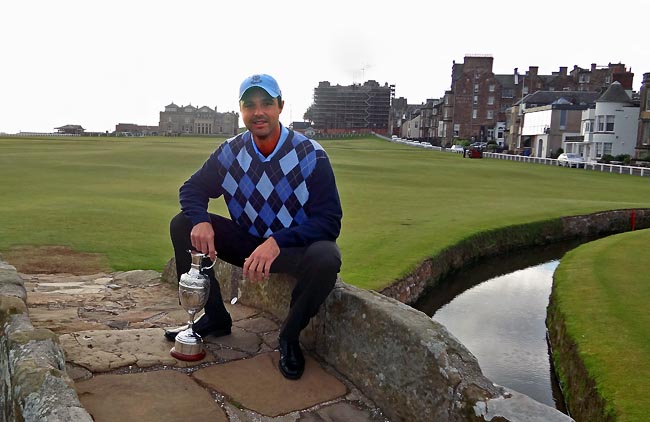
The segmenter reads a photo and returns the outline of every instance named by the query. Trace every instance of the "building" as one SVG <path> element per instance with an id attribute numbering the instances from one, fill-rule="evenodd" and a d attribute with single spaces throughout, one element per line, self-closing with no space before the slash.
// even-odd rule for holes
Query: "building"
<path id="1" fill-rule="evenodd" d="M 513 73 L 497 75 L 493 71 L 493 58 L 488 55 L 466 55 L 463 63 L 452 62 L 451 89 L 445 92 L 442 118 L 441 123 L 443 127 L 437 131 L 443 135 L 443 144 L 450 145 L 454 143 L 455 138 L 484 141 L 495 141 L 510 148 L 520 135 L 508 129 L 522 123 L 507 117 L 507 111 L 519 100 L 536 91 L 569 91 L 602 92 L 612 81 L 618 81 L 627 89 L 631 89 L 634 74 L 627 70 L 624 64 L 610 64 L 603 66 L 592 65 L 588 70 L 577 66 L 569 73 L 567 67 L 561 67 L 550 75 L 540 75 L 538 66 L 531 66 L 522 75 L 516 67 Z"/>
<path id="2" fill-rule="evenodd" d="M 58 134 L 69 135 L 79 135 L 84 134 L 85 130 L 81 125 L 66 125 L 59 127 L 55 128 Z"/>
<path id="3" fill-rule="evenodd" d="M 191 105 L 181 106 L 171 103 L 165 107 L 165 110 L 160 112 L 159 129 L 159 134 L 169 136 L 190 135 L 216 135 L 233 136 L 238 133 L 239 123 L 239 114 L 235 112 L 218 113 L 216 107 L 214 110 L 209 107 L 205 106 L 198 108 Z"/>
<path id="4" fill-rule="evenodd" d="M 525 153 L 535 157 L 554 158 L 558 155 L 558 150 L 563 147 L 563 143 L 569 140 L 577 139 L 580 135 L 582 114 L 584 110 L 589 109 L 587 104 L 573 104 L 567 100 L 561 98 L 551 104 L 524 109 L 523 125 L 521 129 L 522 147 Z"/>
<path id="5" fill-rule="evenodd" d="M 540 115 L 531 113 L 546 110 L 552 110 L 553 108 L 542 108 L 551 105 L 555 105 L 555 109 L 574 110 L 570 113 L 573 119 L 578 109 L 578 126 L 570 129 L 580 131 L 581 111 L 593 107 L 600 93 L 587 91 L 537 91 L 526 96 L 507 109 L 505 126 L 506 136 L 506 142 L 510 149 L 518 153 L 526 152 L 529 148 L 532 156 L 538 156 L 540 139 L 552 140 L 553 152 L 563 145 L 558 142 L 557 134 L 564 134 L 568 128 L 560 128 L 559 123 L 551 129 L 550 119 L 543 124 L 553 131 L 553 137 L 534 137 L 538 135 L 546 135 L 542 132 L 537 133 L 538 121 L 524 122 L 529 118 L 537 120 Z M 552 155 L 547 151 L 540 155 L 545 157 Z M 522 130 L 526 125 L 526 132 Z M 566 107 L 570 105 L 576 107 Z"/>
<path id="6" fill-rule="evenodd" d="M 599 96 L 594 105 L 583 112 L 581 122 L 582 128 L 580 137 L 573 141 L 566 141 L 564 147 L 567 152 L 573 152 L 581 154 L 586 161 L 593 162 L 597 161 L 606 155 L 613 156 L 625 155 L 634 156 L 637 139 L 639 116 L 639 105 L 633 101 L 620 82 L 616 81 L 604 92 Z"/>
<path id="7" fill-rule="evenodd" d="M 394 95 L 394 85 L 383 84 L 383 86 L 373 80 L 368 80 L 363 85 L 355 84 L 348 86 L 332 85 L 327 81 L 322 81 L 314 91 L 314 100 L 311 111 L 314 125 L 314 129 L 324 134 L 336 134 L 374 132 L 385 135 L 389 135 L 391 101 Z"/>
<path id="8" fill-rule="evenodd" d="M 635 158 L 650 157 L 650 73 L 644 73 L 642 85 L 640 91 L 640 108 L 636 149 Z"/>
<path id="9" fill-rule="evenodd" d="M 397 98 L 392 98 L 390 110 L 389 130 L 389 134 L 392 135 L 401 136 L 401 128 L 407 116 L 408 106 L 407 99 L 403 97 Z"/>
<path id="10" fill-rule="evenodd" d="M 315 136 L 316 134 L 315 130 L 311 127 L 311 123 L 308 121 L 294 121 L 289 125 L 289 129 L 296 131 L 310 138 Z"/>
<path id="11" fill-rule="evenodd" d="M 158 135 L 159 126 L 151 126 L 141 125 L 129 123 L 117 123 L 115 130 L 115 134 L 119 135 L 130 136 L 154 136 Z"/>

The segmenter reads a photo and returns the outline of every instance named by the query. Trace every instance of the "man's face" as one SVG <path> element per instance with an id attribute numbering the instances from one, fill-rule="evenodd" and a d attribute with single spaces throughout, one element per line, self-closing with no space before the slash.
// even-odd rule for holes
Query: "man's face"
<path id="1" fill-rule="evenodd" d="M 265 139 L 279 127 L 279 116 L 282 110 L 284 103 L 278 104 L 278 100 L 271 97 L 265 90 L 258 88 L 250 88 L 244 95 L 240 103 L 240 110 L 244 124 L 249 131 L 258 139 Z"/>

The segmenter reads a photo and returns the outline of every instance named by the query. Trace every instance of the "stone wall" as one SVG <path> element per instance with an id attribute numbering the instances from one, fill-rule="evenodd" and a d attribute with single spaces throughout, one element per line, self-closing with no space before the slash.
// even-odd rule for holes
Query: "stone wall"
<path id="1" fill-rule="evenodd" d="M 63 351 L 59 345 L 58 336 L 49 330 L 34 329 L 29 319 L 26 303 L 26 292 L 23 284 L 14 267 L 0 261 L 0 422 L 22 421 L 29 422 L 43 421 L 54 422 L 77 422 L 92 421 L 91 417 L 80 403 L 72 382 L 65 372 L 65 359 Z"/>
<path id="2" fill-rule="evenodd" d="M 495 385 L 483 375 L 475 357 L 442 326 L 423 313 L 379 293 L 350 286 L 338 280 L 334 290 L 302 336 L 302 343 L 334 367 L 351 381 L 380 407 L 392 422 L 435 421 L 524 421 L 535 422 L 572 421 L 569 417 L 526 396 Z M 267 283 L 242 282 L 241 269 L 218 260 L 215 270 L 225 301 L 236 296 L 241 303 L 267 311 L 282 319 L 286 318 L 291 290 L 296 281 L 287 275 L 273 274 Z M 163 273 L 163 280 L 175 283 L 176 276 L 173 258 Z"/>
<path id="3" fill-rule="evenodd" d="M 635 229 L 650 228 L 650 209 L 608 211 L 591 214 L 565 217 L 539 222 L 503 228 L 476 234 L 444 250 L 434 257 L 426 260 L 419 265 L 408 275 L 396 281 L 380 292 L 385 295 L 396 299 L 404 303 L 413 304 L 427 290 L 435 287 L 439 281 L 471 262 L 487 257 L 500 255 L 527 247 L 544 245 L 571 239 L 597 237 L 629 231 L 631 227 L 632 213 L 635 217 Z"/>

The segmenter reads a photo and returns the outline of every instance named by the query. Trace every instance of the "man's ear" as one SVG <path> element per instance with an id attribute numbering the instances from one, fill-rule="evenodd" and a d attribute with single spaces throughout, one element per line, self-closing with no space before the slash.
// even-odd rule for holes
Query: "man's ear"
<path id="1" fill-rule="evenodd" d="M 280 110 L 281 113 L 284 107 L 285 101 L 283 100 L 281 101 L 280 101 L 279 105 L 278 103 Z"/>

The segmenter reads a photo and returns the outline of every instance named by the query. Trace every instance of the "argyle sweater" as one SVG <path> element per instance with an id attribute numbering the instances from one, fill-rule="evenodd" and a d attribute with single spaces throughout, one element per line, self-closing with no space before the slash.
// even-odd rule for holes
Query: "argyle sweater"
<path id="1" fill-rule="evenodd" d="M 194 224 L 211 221 L 207 210 L 209 199 L 223 196 L 233 221 L 252 235 L 264 238 L 272 236 L 280 247 L 305 246 L 319 240 L 335 240 L 340 233 L 342 210 L 333 172 L 327 154 L 318 143 L 300 134 L 282 129 L 289 134 L 265 162 L 256 152 L 252 135 L 248 131 L 226 141 L 218 147 L 199 170 L 181 186 L 179 194 L 182 211 Z"/>

